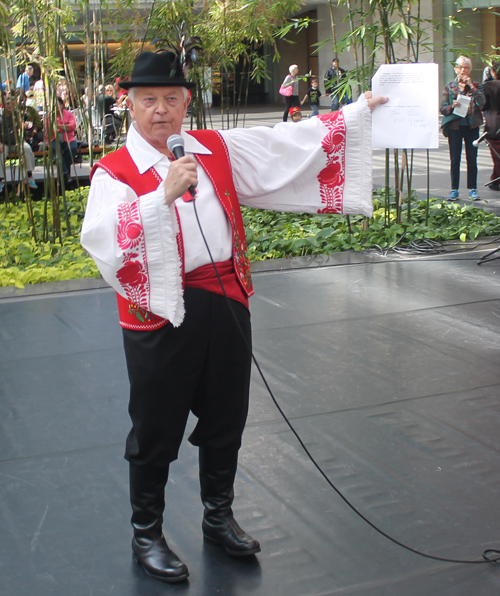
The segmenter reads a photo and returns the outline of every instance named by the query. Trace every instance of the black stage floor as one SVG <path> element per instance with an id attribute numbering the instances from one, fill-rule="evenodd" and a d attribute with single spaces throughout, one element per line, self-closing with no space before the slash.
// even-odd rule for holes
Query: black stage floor
<path id="1" fill-rule="evenodd" d="M 221 549 L 202 543 L 196 449 L 185 443 L 167 489 L 166 536 L 191 570 L 189 582 L 167 586 L 147 577 L 131 559 L 127 469 L 121 453 L 128 428 L 126 374 L 113 292 L 106 288 L 81 290 L 79 285 L 60 285 L 65 291 L 30 296 L 30 290 L 0 293 L 0 427 L 0 592 L 2 596 L 148 596 L 172 594 L 191 596 L 292 596 L 332 595 L 478 596 L 500 592 L 500 566 L 441 563 L 419 557 L 387 541 L 357 517 L 327 485 L 307 459 L 254 373 L 251 410 L 240 460 L 235 511 L 242 525 L 262 542 L 263 552 L 250 560 L 230 559 Z M 358 508 L 386 532 L 417 549 L 442 557 L 478 559 L 486 548 L 500 548 L 500 517 L 498 510 L 500 487 L 500 260 L 477 267 L 478 252 L 465 251 L 431 259 L 395 260 L 364 254 L 288 261 L 283 270 L 269 270 L 281 263 L 261 265 L 254 275 L 256 294 L 252 301 L 255 353 L 281 405 L 329 477 Z"/>

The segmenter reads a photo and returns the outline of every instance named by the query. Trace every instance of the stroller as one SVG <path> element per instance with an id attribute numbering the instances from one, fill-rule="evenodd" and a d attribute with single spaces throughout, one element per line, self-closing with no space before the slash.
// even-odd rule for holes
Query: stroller
<path id="1" fill-rule="evenodd" d="M 104 131 L 104 139 L 106 144 L 110 144 L 114 142 L 119 135 L 121 129 L 122 123 L 121 119 L 118 118 L 112 114 L 106 114 L 102 120 L 102 124 Z"/>

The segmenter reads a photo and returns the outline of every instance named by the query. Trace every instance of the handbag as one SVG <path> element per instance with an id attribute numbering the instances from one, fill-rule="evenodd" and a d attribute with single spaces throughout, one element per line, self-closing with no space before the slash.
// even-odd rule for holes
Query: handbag
<path id="1" fill-rule="evenodd" d="M 284 96 L 289 97 L 292 95 L 293 91 L 293 84 L 291 84 L 285 87 L 282 84 L 279 89 L 279 94 L 280 94 Z"/>
<path id="2" fill-rule="evenodd" d="M 441 129 L 444 136 L 447 137 L 449 136 L 450 123 L 459 117 L 454 114 L 450 114 L 442 118 Z"/>

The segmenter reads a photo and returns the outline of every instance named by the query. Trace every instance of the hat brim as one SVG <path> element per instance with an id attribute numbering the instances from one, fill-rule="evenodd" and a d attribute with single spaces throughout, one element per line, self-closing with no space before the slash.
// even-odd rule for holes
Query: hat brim
<path id="1" fill-rule="evenodd" d="M 181 86 L 190 89 L 195 87 L 197 83 L 176 78 L 168 79 L 162 76 L 156 77 L 140 77 L 127 81 L 121 82 L 118 84 L 122 89 L 128 90 L 134 87 L 170 87 Z"/>

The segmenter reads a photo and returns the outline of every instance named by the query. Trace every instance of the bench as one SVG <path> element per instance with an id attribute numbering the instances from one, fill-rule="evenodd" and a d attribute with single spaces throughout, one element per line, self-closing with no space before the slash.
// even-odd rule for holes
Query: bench
<path id="1" fill-rule="evenodd" d="M 34 157 L 38 158 L 50 155 L 49 154 L 48 149 L 43 149 L 45 150 L 34 151 Z M 89 147 L 82 148 L 80 146 L 77 151 L 77 155 L 89 155 Z M 103 154 L 103 148 L 100 144 L 99 146 L 93 146 L 93 154 Z M 18 159 L 19 157 L 17 153 L 10 153 L 7 155 L 7 159 Z"/>

